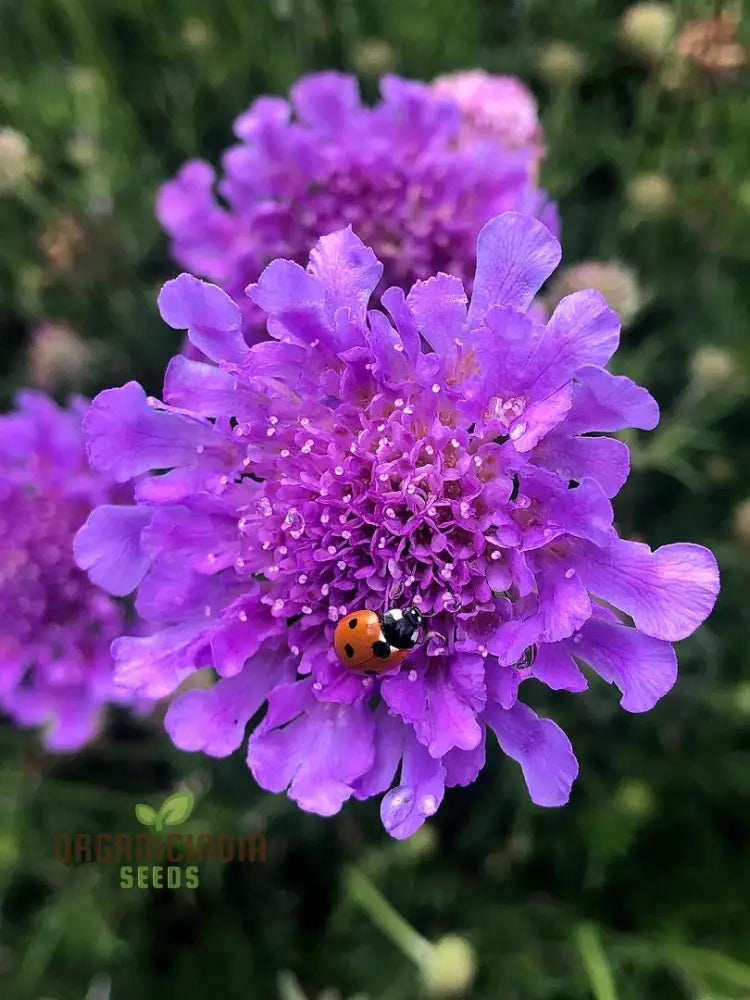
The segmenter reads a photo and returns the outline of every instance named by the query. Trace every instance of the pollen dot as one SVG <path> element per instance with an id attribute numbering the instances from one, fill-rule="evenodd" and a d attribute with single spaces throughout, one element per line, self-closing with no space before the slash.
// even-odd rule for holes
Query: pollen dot
<path id="1" fill-rule="evenodd" d="M 196 446 L 196 452 L 201 455 L 204 451 L 204 445 L 200 444 Z"/>
<path id="2" fill-rule="evenodd" d="M 322 686 L 324 686 L 318 681 L 317 681 L 313 683 L 312 688 L 313 690 L 318 691 L 322 690 Z"/>
<path id="3" fill-rule="evenodd" d="M 266 434 L 268 437 L 272 437 L 275 433 L 275 427 L 271 427 L 267 429 Z"/>
<path id="4" fill-rule="evenodd" d="M 460 447 L 460 443 L 456 438 L 452 438 L 450 444 L 451 442 L 452 447 L 457 449 Z"/>
<path id="5" fill-rule="evenodd" d="M 400 408 L 404 406 L 404 400 L 401 398 L 397 398 L 394 403 L 395 407 Z"/>
<path id="6" fill-rule="evenodd" d="M 571 579 L 575 574 L 575 569 L 573 568 L 568 568 L 570 569 L 566 570 L 564 575 L 566 579 Z"/>
<path id="7" fill-rule="evenodd" d="M 323 596 L 327 596 L 329 594 L 330 590 L 330 586 L 327 584 L 323 584 L 321 587 L 321 593 Z"/>
<path id="8" fill-rule="evenodd" d="M 331 554 L 335 554 L 337 550 L 335 545 L 329 545 L 327 548 L 328 553 Z"/>
<path id="9" fill-rule="evenodd" d="M 298 583 L 303 584 L 307 583 L 308 577 L 306 574 L 301 574 L 298 578 Z"/>
<path id="10" fill-rule="evenodd" d="M 340 571 L 344 571 L 345 570 L 347 565 L 345 561 L 340 559 L 337 563 L 337 567 Z"/>
<path id="11" fill-rule="evenodd" d="M 273 425 L 277 425 L 279 421 L 278 417 L 277 417 L 273 415 L 269 417 L 269 423 Z"/>
<path id="12" fill-rule="evenodd" d="M 501 553 L 499 551 L 495 550 L 496 551 L 493 551 L 490 558 L 494 561 L 498 561 L 501 557 Z"/>
<path id="13" fill-rule="evenodd" d="M 440 388 L 441 388 L 439 384 L 435 383 L 436 384 L 433 384 L 431 388 L 433 393 L 437 393 L 440 392 Z"/>
<path id="14" fill-rule="evenodd" d="M 301 607 L 303 608 L 301 609 L 303 614 L 308 615 L 312 613 L 312 609 L 310 606 L 306 605 Z"/>
<path id="15" fill-rule="evenodd" d="M 417 677 L 417 672 L 413 669 L 409 671 L 408 676 L 408 680 L 412 682 L 416 681 Z"/>
<path id="16" fill-rule="evenodd" d="M 247 613 L 243 610 L 244 611 L 240 611 L 238 618 L 243 622 L 247 622 L 248 618 L 248 617 Z"/>
<path id="17" fill-rule="evenodd" d="M 290 453 L 290 451 L 286 448 L 281 450 L 280 455 L 284 458 L 289 457 Z"/>
<path id="18" fill-rule="evenodd" d="M 341 466 L 337 466 L 334 471 L 335 471 L 335 474 L 339 476 L 343 475 L 344 471 L 343 467 Z"/>

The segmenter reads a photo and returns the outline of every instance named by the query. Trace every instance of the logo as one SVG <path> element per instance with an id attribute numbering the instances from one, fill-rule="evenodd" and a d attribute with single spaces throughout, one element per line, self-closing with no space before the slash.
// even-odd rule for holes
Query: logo
<path id="1" fill-rule="evenodd" d="M 120 888 L 160 889 L 199 888 L 201 863 L 208 862 L 226 863 L 230 862 L 253 863 L 266 860 L 266 837 L 260 834 L 190 833 L 182 834 L 167 830 L 185 823 L 193 813 L 194 797 L 191 791 L 181 791 L 171 795 L 156 809 L 145 803 L 135 804 L 135 817 L 139 824 L 154 832 L 81 834 L 53 834 L 54 860 L 65 865 L 90 863 L 105 864 L 119 864 Z"/>

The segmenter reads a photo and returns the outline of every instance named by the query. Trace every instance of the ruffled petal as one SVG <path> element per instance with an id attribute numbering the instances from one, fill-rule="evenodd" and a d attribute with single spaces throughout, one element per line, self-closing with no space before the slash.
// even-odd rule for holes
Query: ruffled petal
<path id="1" fill-rule="evenodd" d="M 530 304 L 542 284 L 556 268 L 561 258 L 561 246 L 545 226 L 535 219 L 511 211 L 493 219 L 485 225 L 479 234 L 477 246 L 477 268 L 468 315 L 468 325 L 471 330 L 480 325 L 491 308 L 496 305 L 509 306 L 524 311 Z"/>
<path id="2" fill-rule="evenodd" d="M 396 839 L 406 839 L 424 824 L 425 820 L 435 813 L 443 799 L 445 784 L 445 772 L 441 762 L 430 755 L 425 747 L 407 730 L 400 777 L 400 784 L 385 795 L 381 803 L 380 814 L 385 830 Z"/>
<path id="3" fill-rule="evenodd" d="M 320 702 L 314 697 L 311 680 L 307 679 L 291 684 L 279 685 L 270 693 L 267 716 L 250 737 L 247 762 L 257 782 L 266 790 L 278 792 L 288 789 L 289 796 L 304 810 L 326 816 L 334 815 L 353 793 L 355 781 L 371 768 L 374 760 L 374 727 L 372 715 L 366 705 L 341 705 Z"/>
<path id="4" fill-rule="evenodd" d="M 636 629 L 597 618 L 593 618 L 586 623 L 569 648 L 579 658 L 590 665 L 604 680 L 617 686 L 622 694 L 621 705 L 626 711 L 638 713 L 650 710 L 673 686 L 677 678 L 677 657 L 670 643 L 641 633 Z"/>
<path id="5" fill-rule="evenodd" d="M 105 390 L 95 397 L 84 419 L 83 424 L 89 458 L 93 468 L 110 475 L 118 482 L 125 482 L 135 476 L 154 469 L 166 469 L 192 462 L 198 450 L 211 442 L 212 432 L 209 426 L 171 411 L 158 409 L 150 405 L 143 389 L 137 382 L 131 381 L 121 387 Z"/>
<path id="6" fill-rule="evenodd" d="M 153 516 L 153 512 L 146 507 L 132 507 L 104 504 L 92 511 L 83 527 L 79 529 L 73 541 L 73 551 L 77 564 L 88 573 L 91 582 L 117 597 L 123 597 L 135 589 L 144 577 L 151 561 L 149 556 L 141 546 L 141 533 Z"/>
<path id="7" fill-rule="evenodd" d="M 229 295 L 217 286 L 203 281 L 190 274 L 184 273 L 164 284 L 158 298 L 158 306 L 161 316 L 168 325 L 179 330 L 187 330 L 190 341 L 202 354 L 214 361 L 241 364 L 248 354 L 248 348 L 241 331 L 242 316 L 239 308 Z"/>
<path id="8" fill-rule="evenodd" d="M 518 702 L 510 709 L 504 710 L 494 703 L 488 703 L 485 715 L 488 723 L 495 733 L 502 751 L 520 764 L 532 801 L 537 805 L 549 807 L 562 806 L 568 801 L 572 785 L 578 773 L 578 765 L 569 740 L 563 731 L 551 720 L 539 717 L 527 705 Z"/>
<path id="9" fill-rule="evenodd" d="M 719 571 L 715 556 L 705 547 L 690 543 L 679 543 L 667 545 L 653 551 L 645 544 L 618 539 L 606 548 L 600 548 L 583 542 L 579 543 L 577 564 L 579 573 L 590 592 L 630 615 L 637 628 L 648 635 L 670 641 L 683 639 L 695 631 L 711 612 L 719 590 Z"/>

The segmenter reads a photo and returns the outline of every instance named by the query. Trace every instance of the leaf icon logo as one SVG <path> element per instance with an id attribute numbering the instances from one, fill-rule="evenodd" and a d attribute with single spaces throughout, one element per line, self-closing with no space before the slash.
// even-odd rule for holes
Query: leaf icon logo
<path id="1" fill-rule="evenodd" d="M 175 826 L 184 822 L 190 815 L 194 806 L 194 797 L 191 791 L 182 791 L 169 796 L 162 804 L 157 813 L 150 805 L 140 803 L 135 806 L 135 816 L 143 826 L 153 826 L 156 832 L 161 832 L 163 825 Z"/>

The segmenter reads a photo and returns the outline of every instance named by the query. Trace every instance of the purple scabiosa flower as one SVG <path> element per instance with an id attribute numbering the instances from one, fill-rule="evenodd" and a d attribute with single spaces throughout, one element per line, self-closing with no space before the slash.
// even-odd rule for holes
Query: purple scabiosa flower
<path id="1" fill-rule="evenodd" d="M 84 421 L 92 465 L 122 482 L 153 469 L 161 473 L 139 481 L 134 511 L 148 516 L 147 526 L 97 510 L 81 533 L 100 581 L 117 553 L 119 572 L 141 578 L 135 606 L 154 631 L 147 637 L 121 637 L 114 644 L 118 680 L 148 698 L 165 696 L 200 666 L 213 665 L 219 678 L 212 688 L 182 693 L 171 703 L 165 723 L 177 747 L 223 757 L 240 746 L 249 721 L 267 701 L 266 712 L 249 737 L 247 764 L 263 789 L 287 792 L 303 809 L 330 816 L 349 798 L 382 795 L 381 816 L 389 834 L 406 838 L 437 810 L 446 787 L 472 783 L 484 763 L 487 730 L 520 766 L 534 802 L 549 807 L 565 804 L 578 768 L 569 740 L 553 721 L 539 717 L 518 698 L 520 684 L 531 679 L 576 692 L 587 687 L 580 660 L 619 688 L 626 711 L 646 711 L 674 684 L 677 666 L 671 642 L 688 636 L 709 615 L 719 587 L 716 562 L 709 550 L 690 543 L 655 549 L 616 536 L 611 501 L 628 476 L 628 448 L 603 432 L 656 426 L 658 406 L 645 390 L 604 368 L 617 347 L 619 323 L 598 291 L 581 291 L 562 299 L 545 325 L 527 310 L 560 258 L 560 244 L 536 219 L 508 212 L 488 222 L 479 236 L 474 291 L 469 303 L 460 279 L 443 273 L 382 295 L 383 311 L 367 310 L 383 266 L 349 228 L 320 239 L 305 269 L 289 260 L 274 260 L 247 293 L 268 318 L 269 341 L 247 347 L 239 308 L 223 290 L 185 274 L 164 285 L 158 304 L 168 325 L 185 330 L 211 365 L 176 356 L 166 374 L 163 404 L 132 383 L 99 394 Z M 382 610 L 414 604 L 426 616 L 430 633 L 401 666 L 377 677 L 362 677 L 339 664 L 331 643 L 337 620 L 356 609 Z"/>
<path id="2" fill-rule="evenodd" d="M 261 96 L 234 124 L 239 143 L 225 153 L 215 195 L 215 171 L 206 162 L 191 160 L 158 192 L 157 215 L 172 242 L 172 253 L 181 266 L 222 286 L 242 308 L 248 341 L 266 339 L 264 312 L 243 293 L 270 261 L 280 256 L 304 264 L 319 235 L 350 225 L 383 263 L 383 275 L 377 291 L 396 284 L 407 292 L 415 280 L 443 271 L 458 275 L 469 289 L 474 274 L 476 237 L 484 222 L 505 209 L 538 214 L 550 228 L 557 228 L 555 209 L 536 185 L 538 122 L 529 132 L 529 142 L 522 141 L 520 128 L 467 135 L 461 107 L 451 95 L 437 92 L 429 86 L 387 74 L 381 81 L 381 101 L 373 108 L 362 106 L 356 78 L 331 71 L 302 77 L 291 89 L 290 101 Z M 515 92 L 507 98 L 515 109 L 522 103 Z"/>
<path id="3" fill-rule="evenodd" d="M 462 114 L 461 139 L 466 140 L 481 138 L 498 140 L 504 148 L 534 150 L 537 160 L 544 155 L 543 139 L 536 101 L 530 90 L 516 77 L 495 75 L 477 69 L 442 75 L 433 80 L 433 92 L 440 97 L 453 99 L 460 107 Z"/>
<path id="4" fill-rule="evenodd" d="M 99 510 L 89 523 L 89 538 L 95 535 L 97 520 L 103 516 L 115 523 L 145 522 L 144 512 L 131 506 L 117 505 L 124 499 L 132 500 L 132 492 L 89 468 L 86 458 L 81 421 L 89 402 L 78 397 L 62 410 L 42 392 L 21 391 L 14 411 L 0 418 L 0 709 L 21 726 L 46 726 L 45 745 L 53 751 L 76 750 L 96 733 L 104 703 L 132 701 L 132 692 L 114 686 L 110 643 L 124 628 L 119 604 L 98 588 L 76 564 L 73 553 L 73 537 L 95 506 Z M 107 586 L 113 593 L 128 593 L 135 581 L 117 563 L 117 553 L 113 564 L 106 567 Z M 79 547 L 78 557 L 83 566 L 89 565 L 86 542 Z"/>

